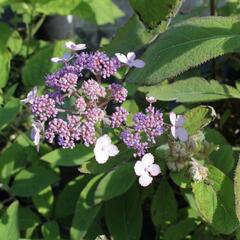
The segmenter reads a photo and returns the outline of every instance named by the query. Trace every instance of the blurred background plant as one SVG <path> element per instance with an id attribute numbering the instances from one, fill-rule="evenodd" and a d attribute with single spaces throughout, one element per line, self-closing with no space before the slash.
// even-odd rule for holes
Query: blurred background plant
<path id="1" fill-rule="evenodd" d="M 240 36 L 240 0 L 160 0 L 27 0 L 0 0 L 0 155 L 0 210 L 1 214 L 0 227 L 0 239 L 8 240 L 29 239 L 114 239 L 118 240 L 139 239 L 163 239 L 167 240 L 190 239 L 240 239 L 239 222 L 239 169 L 237 168 L 235 178 L 235 196 L 233 183 L 234 171 L 238 160 L 240 136 L 239 106 Z M 56 149 L 43 143 L 38 154 L 29 138 L 32 118 L 27 108 L 20 102 L 35 85 L 39 86 L 40 91 L 44 91 L 44 76 L 58 67 L 49 61 L 51 57 L 62 56 L 64 52 L 63 43 L 69 39 L 84 43 L 92 50 L 100 49 L 113 56 L 115 52 L 123 52 L 136 51 L 147 64 L 143 70 L 123 70 L 116 75 L 116 79 L 124 78 L 124 84 L 129 92 L 129 97 L 124 107 L 133 114 L 142 109 L 146 104 L 144 100 L 146 93 L 154 96 L 159 100 L 158 104 L 163 110 L 186 114 L 191 140 L 190 145 L 172 145 L 163 139 L 163 144 L 153 150 L 163 173 L 151 187 L 142 190 L 136 183 L 136 177 L 132 171 L 132 162 L 120 165 L 132 158 L 132 152 L 120 144 L 121 154 L 108 163 L 100 166 L 93 159 L 92 151 L 80 145 L 73 150 Z M 191 177 L 196 171 L 196 166 L 192 162 L 192 157 L 208 168 L 209 179 L 193 182 Z M 203 18 L 210 15 L 224 16 L 227 18 Z M 214 107 L 217 114 L 209 106 L 199 106 L 200 102 Z M 210 127 L 202 130 L 209 123 Z"/>

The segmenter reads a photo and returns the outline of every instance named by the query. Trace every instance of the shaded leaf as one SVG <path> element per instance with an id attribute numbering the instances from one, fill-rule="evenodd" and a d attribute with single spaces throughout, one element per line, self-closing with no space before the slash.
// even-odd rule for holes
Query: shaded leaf
<path id="1" fill-rule="evenodd" d="M 106 203 L 106 222 L 111 234 L 115 240 L 136 240 L 140 239 L 141 234 L 142 222 L 142 214 L 140 197 L 137 186 L 129 190 L 125 195 L 118 197 Z"/>
<path id="2" fill-rule="evenodd" d="M 176 220 L 177 216 L 177 203 L 175 198 L 174 193 L 171 187 L 166 180 L 161 180 L 161 181 L 151 203 L 151 213 L 152 219 L 155 225 L 159 227 L 161 226 L 165 226 L 172 223 Z"/>
<path id="3" fill-rule="evenodd" d="M 41 191 L 48 186 L 52 185 L 58 181 L 58 177 L 56 173 L 54 171 L 47 167 L 42 165 L 36 165 L 26 169 L 25 169 L 19 172 L 16 176 L 13 183 L 12 188 L 12 192 L 17 196 L 26 197 L 30 197 L 35 195 Z"/>

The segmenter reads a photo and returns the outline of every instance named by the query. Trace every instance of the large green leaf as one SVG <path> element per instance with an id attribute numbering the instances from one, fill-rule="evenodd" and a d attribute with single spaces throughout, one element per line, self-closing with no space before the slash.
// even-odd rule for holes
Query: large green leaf
<path id="1" fill-rule="evenodd" d="M 138 187 L 132 188 L 124 195 L 114 199 L 106 203 L 106 222 L 112 236 L 115 240 L 139 240 L 141 235 L 142 221 L 142 214 L 140 196 L 138 192 Z"/>
<path id="2" fill-rule="evenodd" d="M 138 88 L 140 91 L 148 93 L 149 96 L 153 96 L 157 99 L 163 101 L 170 101 L 174 100 L 178 102 L 207 102 L 225 99 L 234 98 L 240 98 L 240 92 L 234 88 L 225 84 L 221 84 L 214 80 L 209 82 L 202 78 L 198 77 L 193 77 L 195 78 L 190 78 L 186 80 L 177 81 L 172 84 L 164 85 L 159 85 L 148 87 L 147 86 Z"/>
<path id="3" fill-rule="evenodd" d="M 111 199 L 124 193 L 132 186 L 136 179 L 136 175 L 135 175 L 133 166 L 133 162 L 129 162 L 131 163 L 126 163 L 121 165 L 117 168 L 107 173 L 99 183 L 94 194 L 94 203 L 98 203 L 102 201 Z"/>
<path id="4" fill-rule="evenodd" d="M 80 194 L 79 198 L 76 205 L 74 216 L 72 224 L 70 231 L 71 238 L 72 240 L 76 240 L 83 239 L 83 238 L 87 233 L 90 227 L 97 215 L 101 208 L 101 204 L 100 204 L 93 206 L 93 200 L 94 202 L 93 196 L 95 190 L 97 186 L 97 185 L 102 177 L 102 174 L 99 174 L 91 179 L 85 187 Z"/>
<path id="5" fill-rule="evenodd" d="M 16 176 L 13 183 L 12 190 L 13 194 L 17 196 L 26 197 L 34 196 L 48 186 L 52 185 L 58 181 L 58 177 L 54 171 L 53 170 L 42 165 L 36 165 L 26 169 L 25 169 L 19 172 Z"/>
<path id="6" fill-rule="evenodd" d="M 14 120 L 20 109 L 20 101 L 17 99 L 13 99 L 6 103 L 6 105 L 4 107 L 0 108 L 0 130 L 4 128 Z"/>
<path id="7" fill-rule="evenodd" d="M 130 0 L 131 5 L 140 18 L 147 26 L 151 28 L 155 28 L 157 25 L 162 24 L 163 21 L 167 21 L 169 18 L 173 17 L 179 8 L 182 2 L 181 0 L 160 0 L 162 1 L 156 0 Z"/>
<path id="8" fill-rule="evenodd" d="M 60 233 L 60 229 L 58 223 L 55 221 L 51 221 L 44 223 L 42 226 L 41 231 L 42 229 L 42 234 L 44 238 L 44 240 L 61 240 Z"/>
<path id="9" fill-rule="evenodd" d="M 209 175 L 208 173 L 209 182 L 208 184 L 203 182 L 197 182 L 193 184 L 193 191 L 198 209 L 200 214 L 204 221 L 210 224 L 217 232 L 225 234 L 229 234 L 236 230 L 239 225 L 238 220 L 236 216 L 234 204 L 234 194 L 233 185 L 230 179 L 222 172 L 213 166 L 209 166 Z"/>
<path id="10" fill-rule="evenodd" d="M 175 198 L 174 193 L 171 187 L 166 180 L 162 180 L 159 185 L 157 190 L 152 200 L 151 207 L 151 211 L 152 219 L 155 225 L 159 227 L 160 226 L 165 226 L 172 223 L 176 220 L 177 216 L 177 203 Z"/>
<path id="11" fill-rule="evenodd" d="M 240 223 L 240 162 L 238 159 L 238 161 L 235 173 L 234 182 L 234 186 L 235 200 L 236 214 L 238 218 L 238 219 Z"/>
<path id="12" fill-rule="evenodd" d="M 18 240 L 19 238 L 18 216 L 18 209 L 19 203 L 16 201 L 12 203 L 3 214 L 1 217 L 0 224 L 0 235 L 1 239 L 8 240 Z"/>
<path id="13" fill-rule="evenodd" d="M 146 63 L 146 66 L 142 69 L 134 69 L 127 78 L 127 81 L 139 84 L 153 85 L 159 83 L 164 79 L 171 78 L 193 67 L 205 62 L 210 59 L 220 56 L 224 54 L 239 51 L 240 47 L 240 32 L 239 17 L 203 17 L 201 18 L 193 18 L 175 25 L 166 32 L 160 36 L 152 46 L 150 46 L 144 54 L 143 59 Z"/>
<path id="14" fill-rule="evenodd" d="M 23 69 L 23 82 L 26 87 L 33 87 L 37 85 L 44 85 L 44 76 L 49 73 L 54 71 L 55 70 L 59 67 L 59 64 L 54 64 L 49 60 L 53 57 L 58 57 L 63 55 L 66 50 L 61 46 L 63 46 L 63 42 L 59 42 L 55 44 L 50 44 L 37 51 L 34 55 L 30 57 L 30 58 L 25 65 Z"/>
<path id="15" fill-rule="evenodd" d="M 91 159 L 94 155 L 92 148 L 88 148 L 81 144 L 78 145 L 78 146 L 73 149 L 57 149 L 41 157 L 41 159 L 51 164 L 59 166 L 76 166 L 82 164 L 87 161 Z"/>

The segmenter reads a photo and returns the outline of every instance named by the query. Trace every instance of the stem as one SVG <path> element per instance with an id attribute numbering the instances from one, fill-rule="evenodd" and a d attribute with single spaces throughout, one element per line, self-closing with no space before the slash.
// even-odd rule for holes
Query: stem
<path id="1" fill-rule="evenodd" d="M 33 37 L 41 26 L 46 18 L 46 15 L 43 14 L 39 20 L 33 28 L 31 33 L 31 37 Z"/>
<path id="2" fill-rule="evenodd" d="M 215 0 L 210 0 L 210 14 L 211 16 L 215 16 L 216 14 L 216 5 Z M 211 62 L 212 66 L 212 75 L 213 79 L 216 79 L 216 74 L 217 76 L 216 71 L 217 73 L 216 65 L 216 61 L 214 58 Z"/>

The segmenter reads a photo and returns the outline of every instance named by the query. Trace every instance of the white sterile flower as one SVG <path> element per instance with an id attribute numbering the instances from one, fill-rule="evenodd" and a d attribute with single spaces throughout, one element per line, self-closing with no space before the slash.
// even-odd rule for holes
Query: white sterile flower
<path id="1" fill-rule="evenodd" d="M 69 61 L 71 58 L 72 57 L 70 53 L 64 53 L 63 57 L 55 57 L 51 58 L 51 61 L 54 63 L 61 63 Z"/>
<path id="2" fill-rule="evenodd" d="M 74 42 L 70 41 L 69 41 L 65 43 L 64 46 L 64 47 L 74 51 L 78 51 L 86 49 L 86 44 L 75 44 Z"/>
<path id="3" fill-rule="evenodd" d="M 178 115 L 178 116 L 173 112 L 171 112 L 170 115 L 170 120 L 172 125 L 171 130 L 172 135 L 175 139 L 179 138 L 178 139 L 184 142 L 188 140 L 188 134 L 186 130 L 182 126 L 184 125 L 185 121 L 185 117 L 182 115 Z"/>
<path id="4" fill-rule="evenodd" d="M 155 97 L 151 96 L 147 96 L 146 99 L 150 104 L 155 103 L 157 101 Z"/>
<path id="5" fill-rule="evenodd" d="M 28 96 L 24 99 L 20 101 L 24 103 L 28 103 L 32 104 L 37 94 L 37 87 L 35 87 L 26 95 Z"/>
<path id="6" fill-rule="evenodd" d="M 41 138 L 41 133 L 44 129 L 44 127 L 43 123 L 39 122 L 32 122 L 32 128 L 33 126 L 31 133 L 31 139 L 33 140 L 35 147 L 36 145 L 37 151 L 39 151 L 39 146 Z"/>
<path id="7" fill-rule="evenodd" d="M 128 52 L 130 53 L 126 53 L 128 54 L 126 55 L 120 53 L 116 53 L 115 55 L 119 61 L 129 66 L 130 67 L 143 68 L 145 66 L 145 62 L 143 60 L 137 59 L 136 60 L 136 56 L 134 52 Z"/>
<path id="8" fill-rule="evenodd" d="M 98 163 L 101 164 L 105 163 L 110 158 L 108 157 L 116 156 L 119 152 L 118 148 L 114 144 L 113 145 L 109 136 L 105 134 L 106 135 L 104 135 L 97 139 L 94 149 L 95 158 Z"/>
<path id="9" fill-rule="evenodd" d="M 156 176 L 160 174 L 161 170 L 159 166 L 160 165 L 154 164 L 154 156 L 150 153 L 148 153 L 144 155 L 141 160 L 136 162 L 134 168 L 136 175 L 139 176 L 139 184 L 144 187 L 145 187 L 152 183 L 153 178 L 152 177 L 152 176 Z"/>

